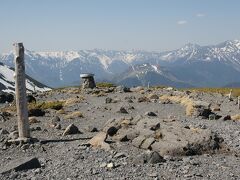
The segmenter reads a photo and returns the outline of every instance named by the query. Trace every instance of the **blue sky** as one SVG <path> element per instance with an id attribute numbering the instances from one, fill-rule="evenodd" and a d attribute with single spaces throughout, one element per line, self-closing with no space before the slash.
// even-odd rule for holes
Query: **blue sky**
<path id="1" fill-rule="evenodd" d="M 127 50 L 138 49 L 153 51 L 160 51 L 176 49 L 187 43 L 196 43 L 202 45 L 216 44 L 229 39 L 240 39 L 240 0 L 0 0 L 0 53 L 10 51 L 12 47 L 12 42 L 23 42 L 27 49 L 39 51 L 54 50 L 69 50 L 92 49 L 97 48 L 104 49 Z"/>

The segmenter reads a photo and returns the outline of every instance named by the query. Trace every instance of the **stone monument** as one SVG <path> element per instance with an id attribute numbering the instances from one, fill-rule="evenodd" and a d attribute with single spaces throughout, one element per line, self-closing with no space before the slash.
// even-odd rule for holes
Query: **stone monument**
<path id="1" fill-rule="evenodd" d="M 92 89 L 96 87 L 96 85 L 94 79 L 94 74 L 88 73 L 84 73 L 86 74 L 80 74 L 80 78 L 82 79 L 82 89 L 92 88 L 90 89 Z"/>

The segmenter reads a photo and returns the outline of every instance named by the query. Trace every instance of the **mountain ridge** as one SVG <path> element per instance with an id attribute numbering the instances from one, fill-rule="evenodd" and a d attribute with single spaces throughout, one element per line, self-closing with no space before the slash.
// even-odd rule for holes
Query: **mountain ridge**
<path id="1" fill-rule="evenodd" d="M 50 86 L 54 87 L 70 85 L 77 85 L 76 82 L 80 82 L 79 74 L 89 72 L 94 73 L 97 81 L 106 80 L 111 81 L 113 76 L 115 76 L 124 72 L 130 67 L 135 65 L 147 63 L 154 65 L 159 65 L 167 67 L 180 67 L 180 69 L 184 66 L 186 67 L 191 65 L 198 64 L 198 66 L 201 64 L 207 65 L 216 64 L 220 64 L 221 71 L 224 71 L 225 67 L 228 69 L 233 69 L 234 75 L 240 72 L 240 40 L 229 40 L 216 45 L 202 46 L 190 43 L 176 50 L 163 52 L 152 52 L 139 50 L 125 51 L 96 49 L 90 50 L 68 51 L 38 52 L 26 50 L 25 54 L 26 72 L 33 78 Z M 9 66 L 13 67 L 13 53 L 11 52 L 0 55 L 0 61 Z M 225 84 L 237 81 L 231 78 L 224 81 Z M 211 80 L 207 84 L 201 83 L 205 85 L 211 85 Z M 194 87 L 197 83 L 193 81 Z M 219 83 L 218 85 L 223 85 L 223 83 Z M 185 81 L 185 79 L 181 79 L 181 81 Z"/>

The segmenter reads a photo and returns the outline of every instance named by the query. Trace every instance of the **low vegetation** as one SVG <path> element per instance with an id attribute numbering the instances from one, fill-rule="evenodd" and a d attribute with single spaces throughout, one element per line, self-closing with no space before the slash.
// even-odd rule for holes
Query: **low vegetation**
<path id="1" fill-rule="evenodd" d="M 225 95 L 229 94 L 232 89 L 232 96 L 236 96 L 234 97 L 240 96 L 240 88 L 190 88 L 188 89 L 180 89 L 183 90 L 188 90 L 192 92 L 196 92 L 200 93 L 198 92 L 211 93 L 219 93 L 223 95 Z"/>
<path id="2" fill-rule="evenodd" d="M 82 96 L 77 97 L 79 98 L 70 98 L 66 100 L 65 99 L 64 106 L 72 106 L 78 103 L 81 103 L 85 98 Z"/>
<path id="3" fill-rule="evenodd" d="M 64 119 L 68 119 L 79 118 L 83 118 L 84 117 L 82 113 L 83 112 L 77 111 L 74 112 L 65 116 Z"/>
<path id="4" fill-rule="evenodd" d="M 52 109 L 59 110 L 63 108 L 63 106 L 64 102 L 62 101 L 49 101 L 45 102 L 41 102 L 33 103 L 28 104 L 28 109 L 41 109 L 43 110 L 48 109 Z"/>
<path id="5" fill-rule="evenodd" d="M 240 120 L 240 114 L 238 114 L 231 116 L 232 121 L 233 120 L 238 121 Z"/>
<path id="6" fill-rule="evenodd" d="M 115 87 L 117 86 L 112 83 L 106 82 L 99 82 L 95 85 L 98 87 L 103 88 Z"/>

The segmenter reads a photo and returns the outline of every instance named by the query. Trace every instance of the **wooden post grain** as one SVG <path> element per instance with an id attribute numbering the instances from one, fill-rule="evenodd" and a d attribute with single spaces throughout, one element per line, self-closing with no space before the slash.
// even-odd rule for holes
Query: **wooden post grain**
<path id="1" fill-rule="evenodd" d="M 26 139 L 30 138 L 30 131 L 28 117 L 27 103 L 26 94 L 26 89 L 25 74 L 24 55 L 24 48 L 23 43 L 15 43 L 14 45 L 15 55 L 14 59 L 15 65 L 15 83 L 16 103 L 17 113 L 18 119 L 18 123 L 19 139 Z"/>
<path id="2" fill-rule="evenodd" d="M 240 109 L 240 96 L 238 96 L 238 109 Z"/>

